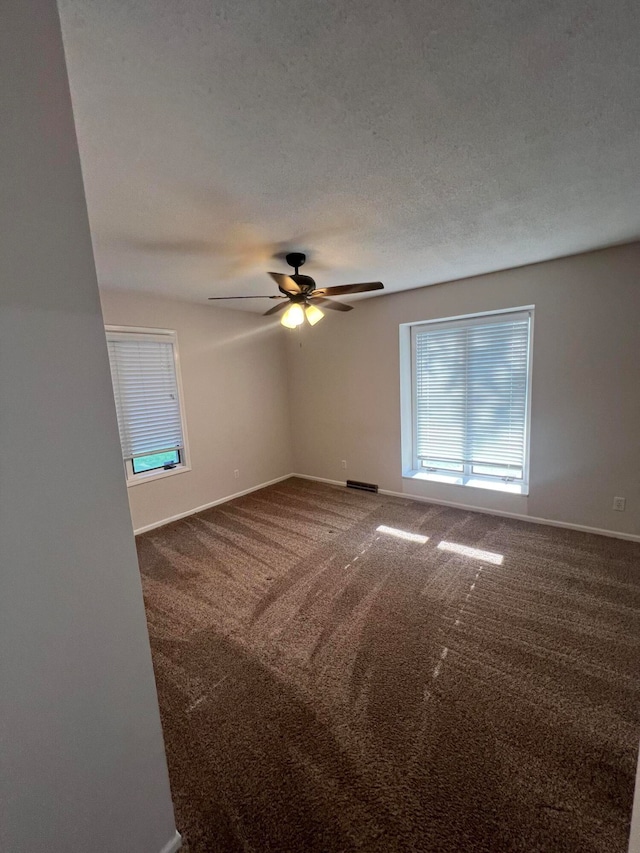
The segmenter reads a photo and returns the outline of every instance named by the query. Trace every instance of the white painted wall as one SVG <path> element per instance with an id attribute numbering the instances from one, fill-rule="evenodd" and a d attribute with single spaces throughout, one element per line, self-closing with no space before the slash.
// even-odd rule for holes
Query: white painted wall
<path id="1" fill-rule="evenodd" d="M 351 314 L 330 313 L 313 329 L 306 327 L 289 335 L 290 389 L 296 472 L 336 480 L 350 478 L 374 482 L 386 490 L 632 534 L 640 533 L 640 243 L 441 285 L 359 301 Z M 526 497 L 458 486 L 411 481 L 401 478 L 399 359 L 399 324 L 520 306 L 535 304 L 533 364 L 530 495 Z M 627 498 L 626 513 L 612 511 L 614 494 Z M 339 467 L 342 458 L 348 461 L 347 473 Z"/>
<path id="2" fill-rule="evenodd" d="M 120 463 L 117 430 L 91 244 L 55 0 L 26 0 L 4 5 L 0 33 L 0 99 L 3 117 L 0 143 L 0 639 L 0 849 L 5 853 L 158 853 L 176 837 L 137 563 Z"/>
<path id="3" fill-rule="evenodd" d="M 100 295 L 106 324 L 176 329 L 177 333 L 191 465 L 192 470 L 132 486 L 128 489 L 134 528 L 139 529 L 194 510 L 217 500 L 288 474 L 292 471 L 290 418 L 287 377 L 286 338 L 278 320 L 208 305 L 103 289 Z M 234 478 L 234 469 L 240 470 L 239 479 Z"/>

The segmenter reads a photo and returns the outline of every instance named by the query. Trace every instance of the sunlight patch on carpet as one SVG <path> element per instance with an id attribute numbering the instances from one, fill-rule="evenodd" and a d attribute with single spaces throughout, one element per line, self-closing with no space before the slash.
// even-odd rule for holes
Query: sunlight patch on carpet
<path id="1" fill-rule="evenodd" d="M 452 552 L 475 559 L 490 563 L 496 565 L 503 565 L 504 555 L 475 548 L 451 542 L 442 541 L 437 545 L 438 549 Z"/>
<path id="2" fill-rule="evenodd" d="M 418 534 L 411 533 L 403 530 L 383 525 L 380 525 L 375 529 L 379 532 L 402 539 L 423 544 L 428 541 L 429 537 Z"/>

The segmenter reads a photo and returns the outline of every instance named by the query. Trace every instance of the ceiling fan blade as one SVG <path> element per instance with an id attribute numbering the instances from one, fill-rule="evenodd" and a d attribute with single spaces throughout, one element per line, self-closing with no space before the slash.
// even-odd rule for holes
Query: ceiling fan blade
<path id="1" fill-rule="evenodd" d="M 332 310 L 343 311 L 343 312 L 353 310 L 353 306 L 322 297 L 317 297 L 314 292 L 313 297 L 312 304 L 318 303 L 323 305 L 324 307 Z"/>
<path id="2" fill-rule="evenodd" d="M 346 294 L 379 290 L 384 288 L 383 282 L 368 282 L 349 284 L 345 285 L 321 288 L 314 292 L 321 296 L 341 295 Z"/>
<path id="3" fill-rule="evenodd" d="M 271 315 L 279 312 L 287 307 L 287 302 L 289 301 L 286 297 L 282 297 L 286 301 L 277 304 L 265 312 L 263 316 Z"/>
<path id="4" fill-rule="evenodd" d="M 281 289 L 289 293 L 296 294 L 301 293 L 301 289 L 295 281 L 290 276 L 283 274 L 270 272 L 268 273 Z"/>
<path id="5" fill-rule="evenodd" d="M 218 300 L 241 299 L 253 299 L 257 298 L 280 299 L 286 299 L 287 297 L 276 295 L 266 295 L 246 296 L 237 296 L 215 297 L 209 297 L 208 300 Z"/>

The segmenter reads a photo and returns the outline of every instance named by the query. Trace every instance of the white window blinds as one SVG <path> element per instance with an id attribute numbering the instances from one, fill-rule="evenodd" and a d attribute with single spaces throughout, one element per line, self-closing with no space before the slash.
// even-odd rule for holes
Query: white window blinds
<path id="1" fill-rule="evenodd" d="M 176 375 L 173 337 L 169 334 L 158 334 L 107 332 L 107 340 L 123 457 L 125 460 L 176 449 L 182 449 L 184 445 L 180 404 Z"/>
<path id="2" fill-rule="evenodd" d="M 477 476 L 524 480 L 526 469 L 526 447 L 530 312 L 520 312 L 466 320 L 427 324 L 413 328 L 414 366 L 414 449 L 417 465 L 423 469 Z"/>

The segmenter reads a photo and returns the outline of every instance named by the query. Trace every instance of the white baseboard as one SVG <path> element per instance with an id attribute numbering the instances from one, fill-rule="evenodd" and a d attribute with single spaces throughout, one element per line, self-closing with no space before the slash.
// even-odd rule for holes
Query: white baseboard
<path id="1" fill-rule="evenodd" d="M 387 490 L 379 489 L 380 494 L 421 502 L 446 506 L 472 512 L 510 518 L 523 521 L 600 535 L 629 541 L 640 542 L 640 535 L 632 534 L 616 531 L 549 519 L 542 518 L 500 510 L 484 508 L 445 500 Z M 206 504 L 134 530 L 135 536 L 192 515 L 293 477 L 339 486 L 345 486 L 346 482 L 299 473 L 290 473 L 230 495 L 217 499 Z"/>
<path id="2" fill-rule="evenodd" d="M 568 529 L 631 541 L 640 542 L 640 535 L 632 534 L 587 526 L 573 523 L 537 517 L 500 510 L 484 508 L 420 496 L 379 489 L 379 493 L 401 498 L 409 499 L 421 502 L 443 505 L 468 511 L 525 521 L 532 523 Z"/>
<path id="3" fill-rule="evenodd" d="M 274 479 L 248 488 L 238 492 L 215 500 L 208 503 L 177 514 L 142 527 L 134 529 L 134 534 L 138 535 L 181 519 L 198 513 L 223 503 L 225 503 L 255 491 L 259 490 L 287 479 L 295 475 L 287 474 Z"/>
<path id="4" fill-rule="evenodd" d="M 177 851 L 181 849 L 182 845 L 182 838 L 179 832 L 176 831 L 174 836 L 162 849 L 159 853 L 177 853 Z"/>
<path id="5" fill-rule="evenodd" d="M 636 775 L 636 783 L 634 795 L 634 802 L 632 812 L 630 832 L 629 849 L 628 853 L 640 853 L 640 752 L 639 756 Z"/>
<path id="6" fill-rule="evenodd" d="M 467 511 L 515 519 L 533 523 L 568 529 L 636 542 L 640 542 L 640 535 L 632 534 L 616 531 L 532 516 L 494 509 L 483 508 L 424 496 L 397 492 L 383 489 L 379 489 L 379 494 L 387 495 L 404 499 L 433 504 L 442 505 Z M 296 473 L 289 476 L 340 486 L 345 486 L 345 482 Z"/>
<path id="7" fill-rule="evenodd" d="M 346 486 L 346 481 L 341 481 L 307 475 L 306 474 L 292 473 L 289 477 L 294 477 L 333 485 L 342 486 Z"/>

